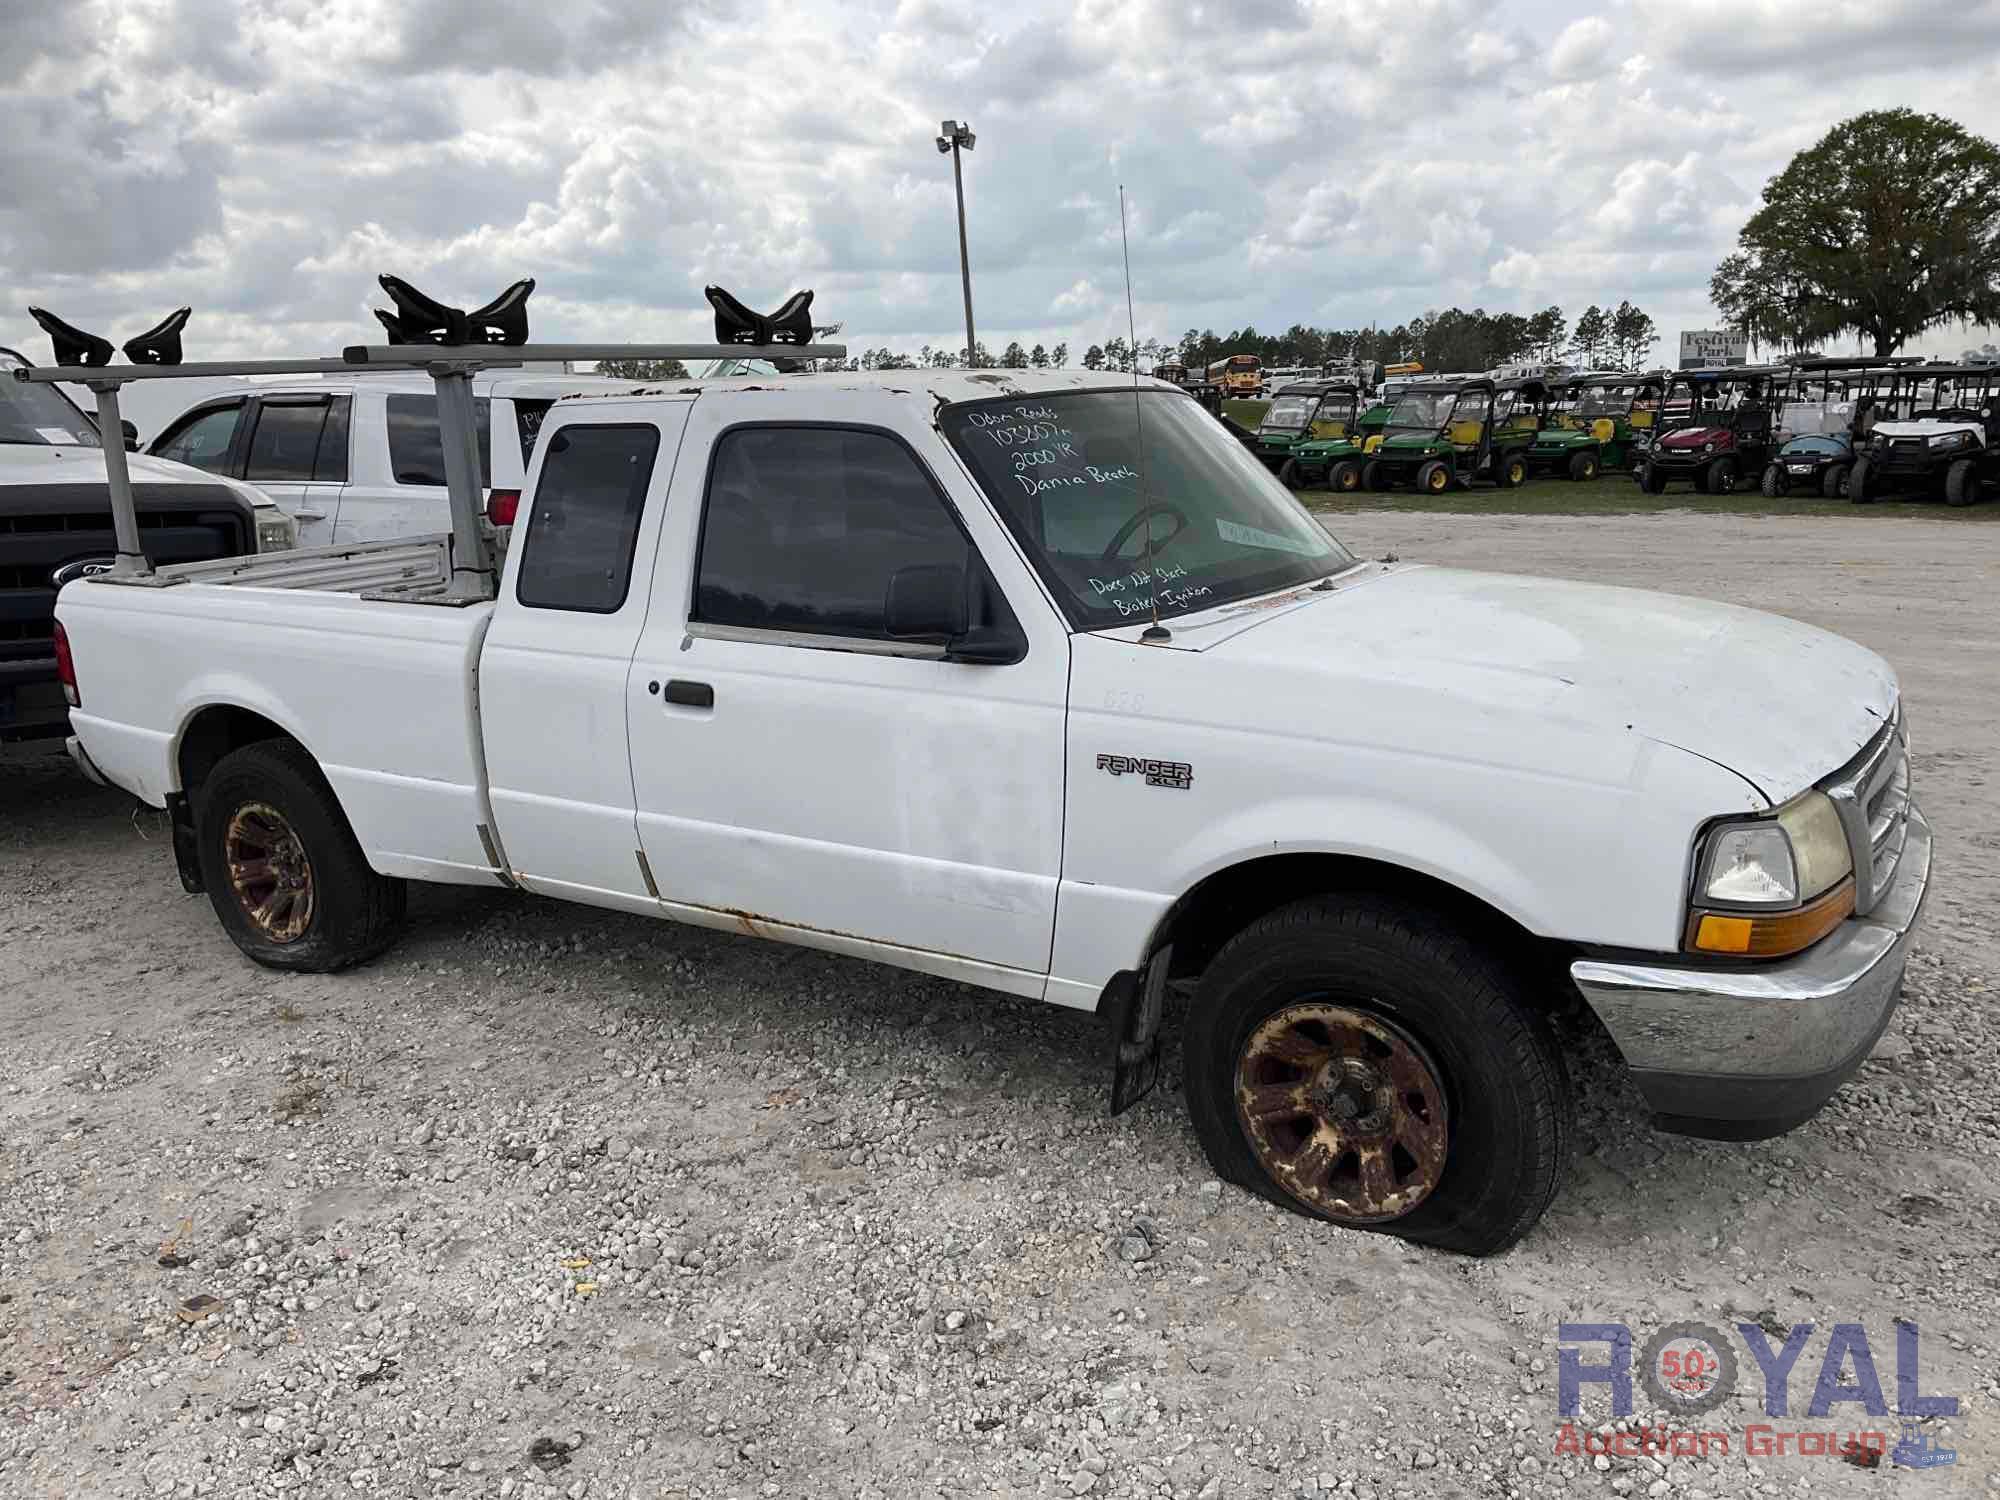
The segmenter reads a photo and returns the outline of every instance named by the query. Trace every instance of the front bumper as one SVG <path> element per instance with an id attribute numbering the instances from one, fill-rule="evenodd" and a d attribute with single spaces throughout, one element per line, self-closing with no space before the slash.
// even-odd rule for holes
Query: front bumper
<path id="1" fill-rule="evenodd" d="M 1933 834 L 1919 810 L 1911 807 L 1906 845 L 1889 888 L 1867 916 L 1850 919 L 1805 953 L 1777 963 L 1741 968 L 1701 968 L 1580 960 L 1571 966 L 1572 979 L 1615 1041 L 1661 1129 L 1721 1139 L 1759 1139 L 1783 1133 L 1808 1119 L 1859 1068 L 1888 1024 L 1900 994 L 1909 947 L 1928 884 Z"/>
<path id="2" fill-rule="evenodd" d="M 1719 457 L 1724 456 L 1727 450 L 1720 450 L 1704 453 L 1698 450 L 1686 449 L 1656 448 L 1648 450 L 1648 459 L 1653 466 L 1663 472 L 1682 473 L 1692 473 L 1705 467 Z"/>

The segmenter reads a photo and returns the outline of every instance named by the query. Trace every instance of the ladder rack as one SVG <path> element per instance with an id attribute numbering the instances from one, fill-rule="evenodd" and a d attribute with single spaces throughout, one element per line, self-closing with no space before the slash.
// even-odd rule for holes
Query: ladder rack
<path id="1" fill-rule="evenodd" d="M 527 361 L 678 360 L 769 360 L 775 362 L 846 358 L 846 347 L 838 344 L 522 344 L 349 346 L 339 358 L 202 362 L 171 365 L 59 365 L 14 368 L 14 377 L 31 383 L 78 383 L 96 394 L 117 547 L 117 563 L 96 580 L 111 583 L 153 582 L 154 568 L 143 551 L 122 432 L 118 391 L 130 381 L 223 376 L 356 374 L 358 370 L 418 370 L 430 374 L 436 386 L 442 450 L 452 519 L 450 578 L 444 601 L 461 604 L 490 600 L 496 595 L 498 567 L 492 546 L 481 528 L 482 508 L 476 416 L 470 378 L 483 371 L 517 368 Z"/>

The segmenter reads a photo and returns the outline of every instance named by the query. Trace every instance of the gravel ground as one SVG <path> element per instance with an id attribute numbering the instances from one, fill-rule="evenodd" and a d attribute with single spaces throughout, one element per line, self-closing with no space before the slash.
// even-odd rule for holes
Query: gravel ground
<path id="1" fill-rule="evenodd" d="M 1357 515 L 1336 524 L 1362 550 L 1669 587 L 1797 613 L 1883 649 L 1903 670 L 1916 731 L 1918 788 L 1941 834 L 1931 923 L 1879 1056 L 1806 1128 L 1741 1147 L 1654 1134 L 1601 1043 L 1579 1035 L 1580 1144 L 1569 1186 L 1522 1246 L 1479 1263 L 1302 1221 L 1210 1180 L 1173 1088 L 1107 1120 L 1102 1038 L 1089 1018 L 828 956 L 494 892 L 418 891 L 408 938 L 380 962 L 344 977 L 280 977 L 244 962 L 174 878 L 160 820 L 46 762 L 0 767 L 0 1492 L 44 1496 L 347 1494 L 543 1497 L 1027 1494 L 1072 1496 L 1998 1494 L 2000 1154 L 1993 901 L 2000 896 L 2000 815 L 1993 792 L 2000 529 L 1914 520 L 1537 519 Z M 1943 1471 L 1863 1470 L 1826 1457 L 1592 1458 L 1557 1454 L 1556 1323 L 1626 1321 L 1640 1337 L 1678 1320 L 1818 1324 L 1792 1386 L 1799 1413 L 1836 1321 L 1866 1324 L 1885 1389 L 1895 1391 L 1895 1318 L 1921 1326 L 1924 1391 L 1958 1395 L 1964 1410 L 1935 1428 L 1960 1461 Z M 1707 1423 L 1734 1433 L 1758 1419 L 1755 1372 Z M 1774 1425 L 1840 1433 L 1868 1423 L 1840 1407 Z"/>

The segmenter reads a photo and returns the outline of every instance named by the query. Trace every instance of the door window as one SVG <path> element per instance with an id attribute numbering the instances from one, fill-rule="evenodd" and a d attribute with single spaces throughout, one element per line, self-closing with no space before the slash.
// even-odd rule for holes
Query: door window
<path id="1" fill-rule="evenodd" d="M 969 542 L 932 479 L 905 445 L 882 433 L 839 427 L 744 427 L 724 433 L 716 445 L 704 511 L 692 619 L 713 624 L 888 641 L 884 608 L 890 576 L 903 567 L 927 565 L 966 569 L 973 556 Z"/>
<path id="2" fill-rule="evenodd" d="M 313 479 L 322 482 L 344 483 L 348 477 L 351 398 L 343 395 L 329 399 L 325 423 L 321 431 L 314 464 Z"/>
<path id="3" fill-rule="evenodd" d="M 155 456 L 187 464 L 211 473 L 224 473 L 236 430 L 242 414 L 242 402 L 234 402 L 226 406 L 208 409 L 186 419 L 155 444 L 152 451 Z"/>
<path id="4" fill-rule="evenodd" d="M 387 396 L 387 432 L 392 471 L 398 484 L 444 486 L 446 479 L 435 396 L 409 394 Z M 482 397 L 474 400 L 482 488 L 490 484 L 490 401 Z"/>
<path id="5" fill-rule="evenodd" d="M 623 605 L 629 588 L 636 537 L 659 443 L 659 430 L 649 424 L 567 426 L 553 434 L 533 500 L 516 587 L 518 601 L 530 607 L 613 614 Z"/>
<path id="6" fill-rule="evenodd" d="M 253 481 L 298 483 L 313 480 L 329 404 L 322 400 L 287 402 L 266 400 L 259 403 L 244 476 Z"/>

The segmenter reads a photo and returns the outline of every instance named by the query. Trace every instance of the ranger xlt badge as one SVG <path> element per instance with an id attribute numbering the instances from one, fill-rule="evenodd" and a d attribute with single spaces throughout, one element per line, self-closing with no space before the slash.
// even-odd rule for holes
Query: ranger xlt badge
<path id="1" fill-rule="evenodd" d="M 1096 756 L 1096 767 L 1113 775 L 1142 774 L 1147 785 L 1182 790 L 1190 789 L 1192 782 L 1192 766 L 1188 763 L 1106 754 Z"/>

